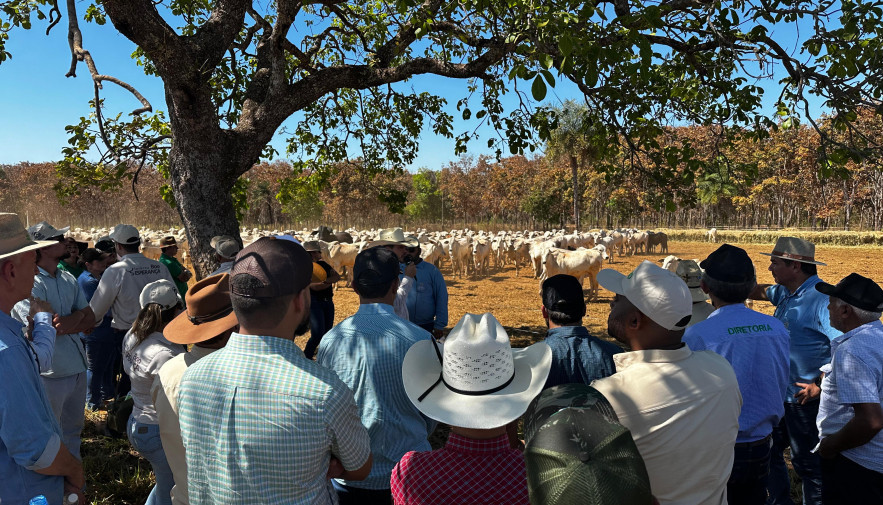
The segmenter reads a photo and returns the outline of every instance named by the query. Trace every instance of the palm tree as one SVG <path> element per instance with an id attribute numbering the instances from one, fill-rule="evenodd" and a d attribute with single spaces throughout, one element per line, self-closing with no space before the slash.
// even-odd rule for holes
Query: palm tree
<path id="1" fill-rule="evenodd" d="M 578 173 L 580 166 L 586 164 L 595 152 L 591 147 L 590 138 L 592 134 L 592 123 L 589 119 L 589 110 L 587 106 L 580 104 L 573 100 L 565 100 L 560 107 L 552 108 L 557 117 L 557 128 L 551 132 L 551 137 L 547 143 L 547 151 L 551 159 L 566 157 L 570 164 L 572 179 L 573 201 L 573 214 L 576 230 L 580 230 L 580 194 Z"/>

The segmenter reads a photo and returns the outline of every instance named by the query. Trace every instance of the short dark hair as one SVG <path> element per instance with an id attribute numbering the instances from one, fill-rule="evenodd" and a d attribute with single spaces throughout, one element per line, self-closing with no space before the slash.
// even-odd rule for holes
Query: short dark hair
<path id="1" fill-rule="evenodd" d="M 357 255 L 353 268 L 354 288 L 361 298 L 370 299 L 376 299 L 386 296 L 393 284 L 399 277 L 400 269 L 398 256 L 392 251 L 384 247 L 377 247 L 362 251 Z"/>
<path id="2" fill-rule="evenodd" d="M 140 249 L 140 241 L 133 244 L 125 244 L 118 242 L 114 242 L 121 247 L 128 253 L 138 253 Z"/>
<path id="3" fill-rule="evenodd" d="M 541 285 L 541 293 L 542 301 L 551 322 L 557 325 L 571 325 L 579 323 L 586 314 L 586 304 L 581 284 L 574 276 L 563 274 L 558 274 L 543 281 Z"/>
<path id="4" fill-rule="evenodd" d="M 733 283 L 718 280 L 711 277 L 705 272 L 702 277 L 702 281 L 705 285 L 709 292 L 722 301 L 728 303 L 740 303 L 746 300 L 756 285 L 756 278 L 746 281 Z"/>
<path id="5" fill-rule="evenodd" d="M 391 279 L 385 282 L 376 283 L 372 283 L 367 279 L 363 277 L 356 281 L 353 286 L 359 296 L 366 299 L 373 299 L 382 298 L 387 295 L 392 285 L 397 279 Z"/>
<path id="6" fill-rule="evenodd" d="M 236 292 L 246 292 L 264 287 L 264 283 L 250 274 L 240 273 L 230 279 L 231 289 L 231 304 L 239 322 L 246 324 L 256 324 L 260 327 L 267 325 L 260 320 L 278 319 L 284 312 L 294 296 L 298 296 L 300 293 L 274 297 L 260 298 L 237 295 Z"/>
<path id="7" fill-rule="evenodd" d="M 801 271 L 805 274 L 809 276 L 817 275 L 817 267 L 815 264 L 803 262 L 799 262 Z M 796 261 L 783 258 L 779 259 L 787 266 L 789 266 Z"/>
<path id="8" fill-rule="evenodd" d="M 573 315 L 567 314 L 563 312 L 554 311 L 547 309 L 547 313 L 551 322 L 559 326 L 563 326 L 575 324 L 581 322 L 582 317 L 577 317 Z"/>

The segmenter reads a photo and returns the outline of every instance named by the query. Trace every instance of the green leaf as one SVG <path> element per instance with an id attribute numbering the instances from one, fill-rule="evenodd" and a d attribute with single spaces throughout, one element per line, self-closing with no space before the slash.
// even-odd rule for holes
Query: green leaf
<path id="1" fill-rule="evenodd" d="M 541 101 L 545 99 L 547 93 L 547 89 L 546 85 L 541 77 L 537 77 L 533 82 L 531 90 L 534 100 Z"/>
<path id="2" fill-rule="evenodd" d="M 554 62 L 553 61 L 553 57 L 547 54 L 541 54 L 539 58 L 540 63 L 543 67 L 543 68 L 547 70 L 551 68 Z"/>

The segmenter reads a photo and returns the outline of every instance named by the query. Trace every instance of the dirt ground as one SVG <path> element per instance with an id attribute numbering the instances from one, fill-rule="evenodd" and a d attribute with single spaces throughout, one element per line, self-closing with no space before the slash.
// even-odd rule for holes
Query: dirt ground
<path id="1" fill-rule="evenodd" d="M 545 336 L 545 326 L 540 312 L 539 281 L 533 278 L 530 266 L 521 269 L 516 278 L 514 265 L 498 270 L 491 269 L 491 275 L 483 278 L 453 278 L 449 264 L 444 264 L 441 269 L 449 290 L 449 328 L 454 326 L 464 313 L 492 313 L 508 330 L 514 346 L 519 347 L 529 345 Z M 819 275 L 825 281 L 835 283 L 853 271 L 883 282 L 883 247 L 843 247 L 823 246 L 816 249 L 816 259 L 828 265 L 819 267 Z M 602 288 L 599 292 L 599 300 L 588 303 L 588 311 L 584 323 L 592 334 L 606 337 L 606 324 L 612 293 Z M 704 242 L 670 242 L 669 253 L 684 259 L 703 259 L 720 245 Z M 336 323 L 353 314 L 358 308 L 358 299 L 355 293 L 342 282 L 335 294 Z M 772 277 L 768 269 L 770 258 L 759 253 L 772 251 L 771 245 L 741 244 L 754 261 L 760 283 L 773 283 Z M 605 266 L 625 273 L 631 272 L 643 259 L 660 264 L 667 254 L 638 254 L 634 256 L 614 256 L 614 262 Z M 772 314 L 773 308 L 768 302 L 758 302 L 753 305 L 756 310 Z M 307 336 L 298 338 L 299 345 L 304 346 Z"/>

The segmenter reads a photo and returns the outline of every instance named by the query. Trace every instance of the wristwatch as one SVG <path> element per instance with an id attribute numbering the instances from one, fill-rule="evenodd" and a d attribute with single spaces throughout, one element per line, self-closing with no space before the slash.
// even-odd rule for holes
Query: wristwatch
<path id="1" fill-rule="evenodd" d="M 816 378 L 815 378 L 813 382 L 817 387 L 821 388 L 822 382 L 823 377 L 821 375 Z"/>

